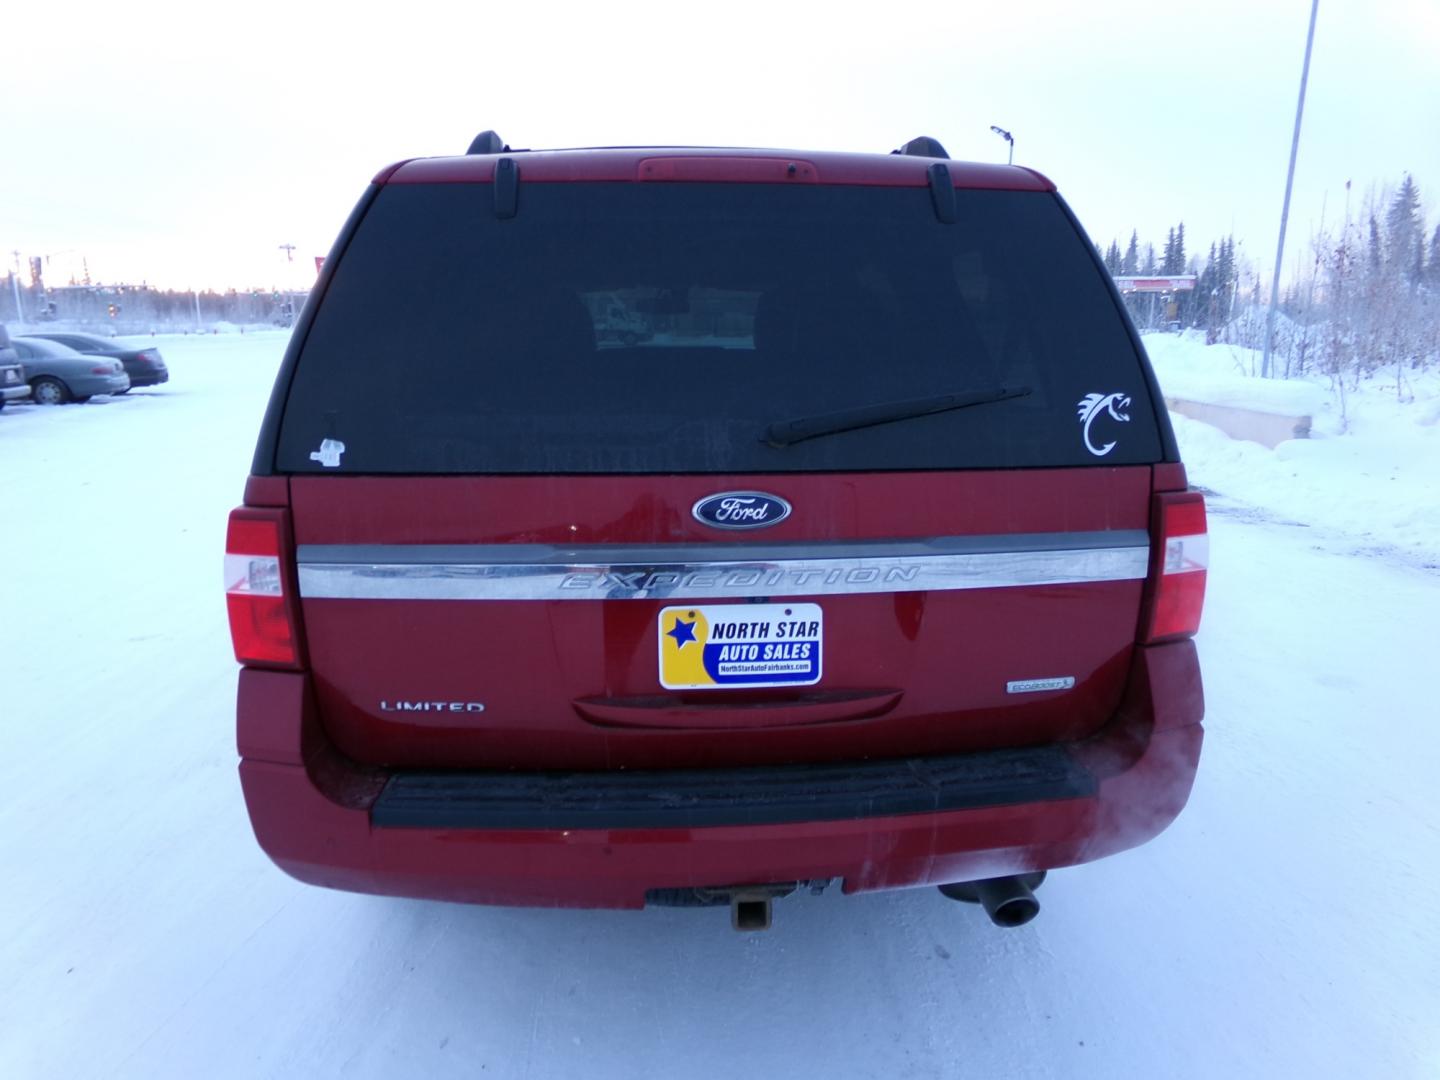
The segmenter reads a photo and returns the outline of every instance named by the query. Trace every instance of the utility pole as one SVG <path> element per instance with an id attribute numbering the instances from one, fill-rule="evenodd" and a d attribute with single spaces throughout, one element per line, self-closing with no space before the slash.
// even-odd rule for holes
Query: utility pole
<path id="1" fill-rule="evenodd" d="M 287 255 L 287 262 L 293 263 L 293 252 L 297 246 L 286 242 L 285 244 L 278 245 L 278 248 L 285 251 Z"/>
<path id="2" fill-rule="evenodd" d="M 13 253 L 15 264 L 15 270 L 11 277 L 16 310 L 16 323 L 23 323 L 24 319 L 19 280 L 22 253 L 16 249 Z"/>
<path id="3" fill-rule="evenodd" d="M 1278 308 L 1280 277 L 1298 147 L 1318 6 L 1318 0 L 1313 0 L 1305 51 L 1283 203 L 1272 288 L 1262 358 L 1261 377 L 1270 378 L 1272 367 L 1271 359 L 1275 325 Z"/>

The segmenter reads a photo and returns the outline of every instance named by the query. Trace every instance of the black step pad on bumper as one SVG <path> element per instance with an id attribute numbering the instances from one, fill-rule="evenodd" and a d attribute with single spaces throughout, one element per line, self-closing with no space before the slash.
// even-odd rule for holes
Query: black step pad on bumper
<path id="1" fill-rule="evenodd" d="M 685 828 L 850 820 L 1090 797 L 1097 791 L 1096 779 L 1061 746 L 858 763 L 786 765 L 706 770 L 650 770 L 602 772 L 395 772 L 372 808 L 372 825 L 384 828 L 468 829 L 561 829 Z"/>

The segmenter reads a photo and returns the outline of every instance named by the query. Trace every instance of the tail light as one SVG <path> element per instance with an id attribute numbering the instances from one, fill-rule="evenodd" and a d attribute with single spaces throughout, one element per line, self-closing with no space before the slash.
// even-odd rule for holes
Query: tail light
<path id="1" fill-rule="evenodd" d="M 233 648 L 239 663 L 295 668 L 299 666 L 298 638 L 292 600 L 286 589 L 287 570 L 282 563 L 287 525 L 284 511 L 241 508 L 231 513 L 228 526 L 225 561 L 225 591 Z"/>
<path id="2" fill-rule="evenodd" d="M 1191 637 L 1198 631 L 1202 615 L 1208 563 L 1208 536 L 1204 498 L 1196 492 L 1155 495 L 1154 522 L 1158 550 L 1152 561 L 1149 585 L 1149 600 L 1142 628 L 1141 641 L 1148 643 Z"/>
<path id="3" fill-rule="evenodd" d="M 115 367 L 109 364 L 92 367 L 91 373 L 97 375 L 109 375 L 115 372 Z"/>

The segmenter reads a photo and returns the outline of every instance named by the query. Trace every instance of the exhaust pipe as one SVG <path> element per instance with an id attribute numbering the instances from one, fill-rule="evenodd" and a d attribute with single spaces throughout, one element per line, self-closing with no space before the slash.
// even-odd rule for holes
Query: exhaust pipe
<path id="1" fill-rule="evenodd" d="M 994 925 L 1004 928 L 1020 927 L 1033 920 L 1040 911 L 1040 905 L 1033 892 L 1044 881 L 1044 871 L 1033 873 L 938 886 L 942 894 L 951 899 L 981 904 Z"/>
<path id="2" fill-rule="evenodd" d="M 1007 928 L 1021 926 L 1033 920 L 1039 912 L 1040 906 L 1031 889 L 1017 876 L 997 879 L 989 879 L 975 883 L 978 899 L 994 925 Z"/>

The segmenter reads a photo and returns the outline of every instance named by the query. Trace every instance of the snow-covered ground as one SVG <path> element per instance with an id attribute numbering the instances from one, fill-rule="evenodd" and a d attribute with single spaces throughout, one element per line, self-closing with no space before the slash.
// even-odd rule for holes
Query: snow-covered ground
<path id="1" fill-rule="evenodd" d="M 1440 371 L 1406 376 L 1402 394 L 1397 394 L 1393 373 L 1370 380 L 1341 399 L 1324 376 L 1310 381 L 1263 380 L 1244 374 L 1259 367 L 1256 351 L 1227 345 L 1205 346 L 1200 335 L 1146 334 L 1145 343 L 1165 393 L 1203 402 L 1314 416 L 1311 439 L 1286 441 L 1272 451 L 1255 443 L 1232 440 L 1212 426 L 1178 415 L 1171 415 L 1192 482 L 1263 509 L 1276 518 L 1304 524 L 1330 536 L 1343 536 L 1359 547 L 1440 568 Z"/>
<path id="2" fill-rule="evenodd" d="M 237 502 L 283 334 L 160 340 L 174 381 L 121 399 L 52 410 L 18 406 L 0 413 L 0 868 L 0 1077 L 662 1077 L 758 1074 L 848 1077 L 1440 1077 L 1440 734 L 1431 675 L 1440 638 L 1440 573 L 1386 553 L 1330 515 L 1320 462 L 1259 449 L 1245 457 L 1182 425 L 1192 479 L 1216 491 L 1210 592 L 1201 644 L 1208 694 L 1208 740 L 1192 804 L 1168 833 L 1138 851 L 1050 876 L 1036 923 L 1004 932 L 934 891 L 782 900 L 771 933 L 735 936 L 724 911 L 567 912 L 476 908 L 345 895 L 301 886 L 271 867 L 251 838 L 234 771 L 233 677 L 219 577 L 226 511 Z M 1289 503 L 1269 499 L 1287 468 L 1306 478 Z"/>

